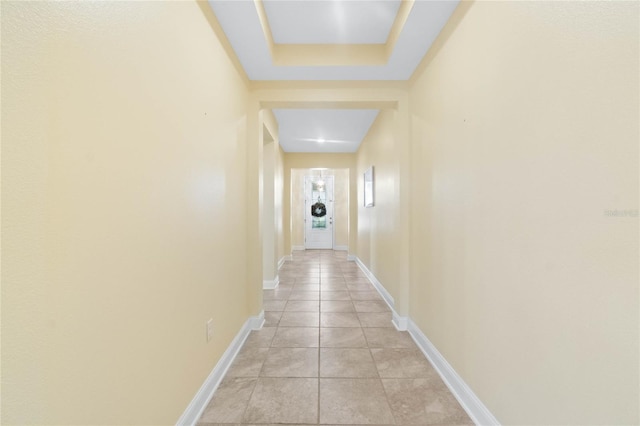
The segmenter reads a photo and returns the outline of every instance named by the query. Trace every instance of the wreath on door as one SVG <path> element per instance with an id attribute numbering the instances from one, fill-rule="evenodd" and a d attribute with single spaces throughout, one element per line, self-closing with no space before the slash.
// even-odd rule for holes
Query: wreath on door
<path id="1" fill-rule="evenodd" d="M 319 201 L 317 202 L 311 206 L 311 214 L 312 216 L 320 218 L 326 216 L 327 212 L 326 211 L 326 205 Z"/>

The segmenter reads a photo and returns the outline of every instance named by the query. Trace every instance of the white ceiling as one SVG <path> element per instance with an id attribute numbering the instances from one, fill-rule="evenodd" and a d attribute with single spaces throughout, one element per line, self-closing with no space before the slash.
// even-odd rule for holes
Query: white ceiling
<path id="1" fill-rule="evenodd" d="M 275 109 L 274 113 L 279 124 L 279 140 L 284 152 L 355 152 L 378 114 L 378 110 L 368 110 L 286 109 Z"/>
<path id="2" fill-rule="evenodd" d="M 264 5 L 275 43 L 294 44 L 302 43 L 307 44 L 382 44 L 386 42 L 400 4 L 400 0 L 356 1 L 338 1 L 316 0 L 299 1 L 285 0 L 264 0 Z"/>
<path id="3" fill-rule="evenodd" d="M 415 0 L 387 61 L 376 65 L 331 65 L 327 63 L 288 66 L 275 64 L 255 0 L 209 0 L 210 5 L 245 71 L 249 79 L 254 81 L 321 80 L 408 80 L 457 6 L 460 0 Z M 400 0 L 263 0 L 264 10 L 273 41 L 278 46 L 325 44 L 368 44 L 382 47 L 388 40 L 401 4 Z M 378 113 L 374 110 L 276 110 L 275 114 L 279 124 L 279 140 L 285 152 L 355 152 Z M 318 138 L 326 139 L 326 143 L 317 143 Z M 326 58 L 313 55 L 317 60 Z"/>

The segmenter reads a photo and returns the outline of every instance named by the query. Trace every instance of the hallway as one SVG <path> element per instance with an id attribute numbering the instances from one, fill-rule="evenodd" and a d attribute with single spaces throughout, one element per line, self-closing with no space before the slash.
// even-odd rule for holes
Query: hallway
<path id="1" fill-rule="evenodd" d="M 293 261 L 286 262 L 280 271 L 281 282 L 277 289 L 264 291 L 265 324 L 262 330 L 252 332 L 201 418 L 199 425 L 284 423 L 305 424 L 473 424 L 408 334 L 392 327 L 390 310 L 368 279 L 354 262 L 347 261 L 345 252 L 315 250 L 294 252 Z"/>
<path id="2" fill-rule="evenodd" d="M 640 425 L 640 59 L 640 1 L 321 0 L 95 1 L 0 1 L 2 84 L 0 334 L 1 338 L 0 425 L 78 425 L 315 424 Z M 305 177 L 318 177 L 315 189 L 325 188 L 324 209 L 305 190 Z"/>

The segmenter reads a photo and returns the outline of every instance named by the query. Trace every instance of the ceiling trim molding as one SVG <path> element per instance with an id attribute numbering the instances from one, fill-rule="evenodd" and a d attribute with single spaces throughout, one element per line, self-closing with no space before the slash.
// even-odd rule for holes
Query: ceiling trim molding
<path id="1" fill-rule="evenodd" d="M 297 89 L 305 89 L 309 90 L 320 89 L 371 89 L 375 90 L 386 89 L 396 89 L 405 90 L 409 88 L 409 82 L 405 80 L 374 80 L 370 81 L 362 80 L 328 80 L 324 81 L 312 80 L 296 80 L 292 81 L 270 80 L 254 80 L 250 82 L 250 90 L 274 90 Z"/>
<path id="2" fill-rule="evenodd" d="M 391 88 L 372 90 L 366 87 L 355 87 L 351 86 L 340 88 L 322 88 L 318 87 L 308 88 L 298 88 L 290 87 L 286 88 L 251 90 L 251 101 L 257 103 L 259 109 L 373 109 L 384 110 L 393 109 L 398 110 L 400 105 L 408 102 L 408 91 L 404 88 Z"/>
<path id="3" fill-rule="evenodd" d="M 446 43 L 449 38 L 461 22 L 468 11 L 477 0 L 461 0 L 458 5 L 449 18 L 447 22 L 440 32 L 427 52 L 415 69 L 408 81 L 408 87 L 412 87 L 438 53 Z"/>
<path id="4" fill-rule="evenodd" d="M 215 14 L 207 1 L 199 0 L 196 3 L 201 10 L 204 16 L 218 40 L 227 54 L 234 67 L 239 74 L 246 87 L 250 90 L 250 80 L 233 47 L 227 37 Z"/>
<path id="5" fill-rule="evenodd" d="M 381 100 L 359 101 L 347 101 L 325 100 L 310 101 L 298 100 L 263 100 L 258 102 L 261 109 L 356 109 L 360 110 L 365 109 L 376 109 L 380 110 L 397 109 L 398 105 L 398 100 Z"/>
<path id="6" fill-rule="evenodd" d="M 402 0 L 385 44 L 283 44 L 275 43 L 263 0 L 254 0 L 257 13 L 267 47 L 274 65 L 279 66 L 352 66 L 375 65 L 387 65 L 413 6 L 415 0 Z"/>
<path id="7" fill-rule="evenodd" d="M 387 57 L 387 62 L 393 51 L 395 46 L 409 16 L 413 7 L 415 0 L 402 0 L 395 19 L 390 31 L 387 41 L 385 44 Z"/>

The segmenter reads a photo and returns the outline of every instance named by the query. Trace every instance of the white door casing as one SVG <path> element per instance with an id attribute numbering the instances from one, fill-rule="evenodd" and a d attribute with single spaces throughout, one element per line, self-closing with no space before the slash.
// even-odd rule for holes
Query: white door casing
<path id="1" fill-rule="evenodd" d="M 334 198 L 334 176 L 306 176 L 305 181 L 305 249 L 332 249 L 334 238 L 333 218 Z M 316 216 L 312 215 L 313 206 L 316 210 Z"/>

